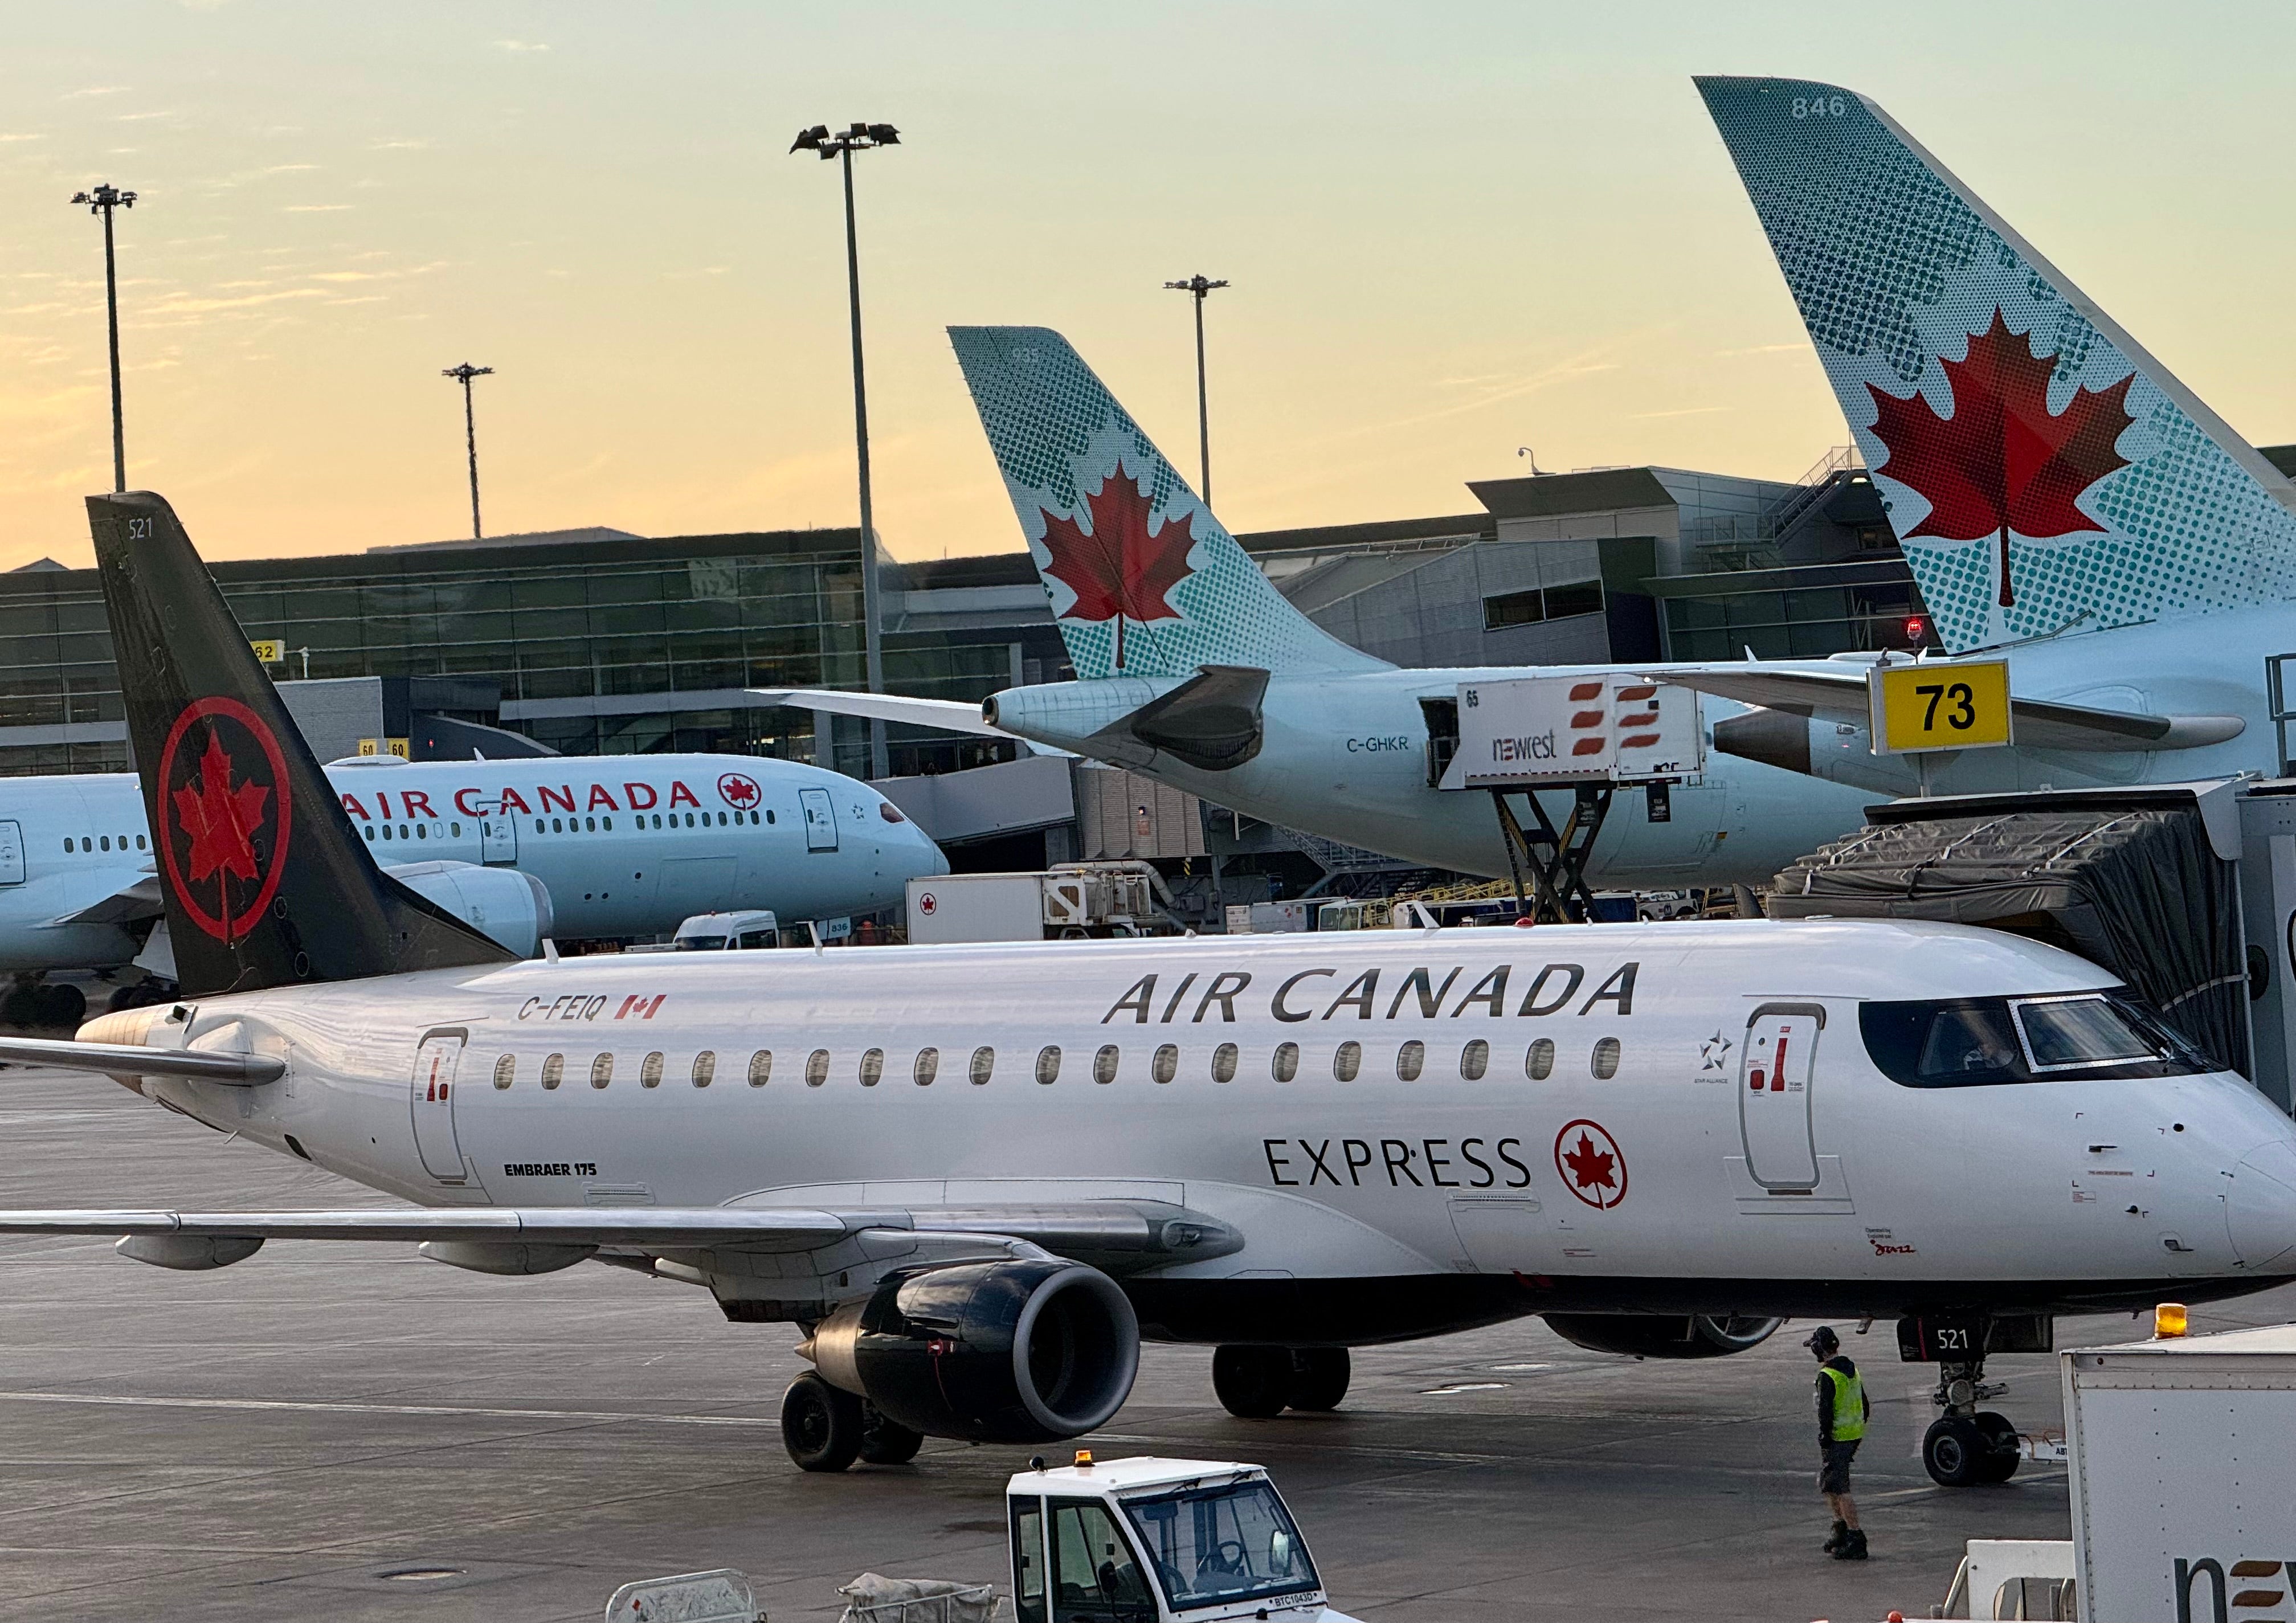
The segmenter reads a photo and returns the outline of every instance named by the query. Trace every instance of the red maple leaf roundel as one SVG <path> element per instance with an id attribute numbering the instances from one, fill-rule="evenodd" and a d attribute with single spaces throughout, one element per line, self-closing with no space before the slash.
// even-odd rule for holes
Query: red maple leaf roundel
<path id="1" fill-rule="evenodd" d="M 193 881 L 205 880 L 219 869 L 242 881 L 257 879 L 258 866 L 251 835 L 259 826 L 271 789 L 246 782 L 233 784 L 234 766 L 220 740 L 211 733 L 200 763 L 200 788 L 178 787 L 173 792 L 176 822 L 191 838 L 186 859 Z"/>
<path id="2" fill-rule="evenodd" d="M 1085 498 L 1092 526 L 1087 531 L 1069 517 L 1045 509 L 1046 529 L 1043 542 L 1051 558 L 1044 571 L 1072 590 L 1076 601 L 1062 618 L 1087 622 L 1117 622 L 1116 667 L 1122 668 L 1123 627 L 1128 619 L 1143 623 L 1182 618 L 1168 596 L 1191 572 L 1186 560 L 1194 545 L 1193 516 L 1168 519 L 1152 533 L 1149 527 L 1152 501 L 1119 460 L 1116 471 Z"/>
<path id="3" fill-rule="evenodd" d="M 233 699 L 213 696 L 193 701 L 176 716 L 160 754 L 156 842 L 166 882 L 186 919 L 209 936 L 230 944 L 247 935 L 278 892 L 291 832 L 292 805 L 284 756 L 268 725 L 247 706 Z"/>
<path id="4" fill-rule="evenodd" d="M 2008 546 L 2010 534 L 2039 540 L 2104 529 L 2076 506 L 2076 499 L 2101 479 L 2128 463 L 2114 448 L 2119 437 L 2134 421 L 2124 406 L 2133 373 L 2099 391 L 2079 387 L 2061 414 L 2049 412 L 2046 395 L 2055 358 L 2033 354 L 2030 335 L 2012 334 L 1998 307 L 1987 332 L 1972 336 L 1964 359 L 1939 358 L 1952 396 L 1953 415 L 1941 419 L 1923 394 L 1898 398 L 1868 384 L 1878 414 L 1872 429 L 1890 452 L 1879 469 L 1929 499 L 1931 510 L 1906 536 L 1966 541 L 1997 534 L 1999 541 L 1999 604 L 2013 606 Z"/>
<path id="5" fill-rule="evenodd" d="M 1613 1137 L 1597 1123 L 1583 1119 L 1567 1123 L 1557 1135 L 1554 1149 L 1555 1165 L 1573 1194 L 1587 1204 L 1604 1210 L 1619 1205 L 1626 1193 L 1627 1176 L 1623 1157 Z"/>

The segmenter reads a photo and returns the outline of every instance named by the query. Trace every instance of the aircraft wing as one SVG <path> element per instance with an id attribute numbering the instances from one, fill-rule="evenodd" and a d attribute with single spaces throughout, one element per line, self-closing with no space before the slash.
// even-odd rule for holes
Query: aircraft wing
<path id="1" fill-rule="evenodd" d="M 1073 753 L 1032 742 L 986 721 L 978 705 L 956 701 L 835 690 L 794 689 L 750 689 L 750 693 L 790 707 L 816 709 L 969 734 L 1011 740 L 1038 754 L 1071 758 Z"/>
<path id="2" fill-rule="evenodd" d="M 159 1076 L 183 1078 L 242 1086 L 258 1086 L 276 1079 L 285 1072 L 285 1062 L 274 1057 L 250 1053 L 21 1037 L 0 1038 L 0 1062 L 94 1072 L 113 1077 Z"/>
<path id="3" fill-rule="evenodd" d="M 1221 1220 L 1165 1202 L 1144 1199 L 1062 1202 L 835 1209 L 801 1207 L 619 1208 L 438 1208 L 210 1213 L 127 1209 L 0 1210 L 0 1234 L 269 1241 L 274 1239 L 631 1247 L 651 1251 L 725 1247 L 788 1252 L 816 1250 L 871 1230 L 1029 1243 L 1060 1254 L 1130 1260 L 1135 1266 L 1226 1255 L 1242 1248 L 1242 1235 Z"/>
<path id="4" fill-rule="evenodd" d="M 163 908 L 156 872 L 147 870 L 103 898 L 45 922 L 51 927 L 127 923 L 160 917 Z"/>
<path id="5" fill-rule="evenodd" d="M 2191 749 L 2227 742 L 2245 730 L 2243 717 L 2228 715 L 2161 715 L 2115 710 L 2013 696 L 2015 743 L 2021 746 L 2062 750 L 2115 752 Z M 1828 671 L 1808 666 L 1746 661 L 1707 666 L 1673 666 L 1647 670 L 1646 677 L 1784 713 L 1865 725 L 1869 720 L 1868 687 L 1865 668 Z"/>

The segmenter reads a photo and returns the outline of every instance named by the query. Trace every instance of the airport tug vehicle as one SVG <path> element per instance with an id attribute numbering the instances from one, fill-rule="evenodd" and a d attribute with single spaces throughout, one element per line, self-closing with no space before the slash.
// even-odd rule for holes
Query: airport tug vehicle
<path id="1" fill-rule="evenodd" d="M 1039 1457 L 1007 1482 L 1006 1508 L 1015 1623 L 1214 1623 L 1238 1619 L 1353 1623 L 1331 1607 L 1305 1542 L 1265 1468 L 1257 1464 L 1144 1456 L 1095 1463 L 1088 1451 L 1078 1451 L 1071 1466 L 1047 1469 Z"/>

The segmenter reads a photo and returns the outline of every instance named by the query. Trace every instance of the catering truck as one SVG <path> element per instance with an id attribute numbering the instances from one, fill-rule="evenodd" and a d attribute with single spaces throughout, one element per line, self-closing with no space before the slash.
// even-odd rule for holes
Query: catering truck
<path id="1" fill-rule="evenodd" d="M 2296 1609 L 2296 1543 L 2289 1523 L 2296 1493 L 2296 1325 L 2279 1325 L 2191 1337 L 2172 1333 L 2136 1344 L 2065 1352 L 2062 1359 L 2079 1618 L 2085 1623 L 2226 1623 L 2288 1618 Z M 2163 1330 L 2181 1329 L 2181 1310 L 2168 1308 Z M 1993 1615 L 1981 1598 L 1972 1594 L 1972 1615 Z"/>

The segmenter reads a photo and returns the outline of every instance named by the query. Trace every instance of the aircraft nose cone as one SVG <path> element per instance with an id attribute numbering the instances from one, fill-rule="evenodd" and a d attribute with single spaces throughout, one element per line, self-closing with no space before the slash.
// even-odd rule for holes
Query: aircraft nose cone
<path id="1" fill-rule="evenodd" d="M 2248 1152 L 2232 1172 L 2226 1208 L 2229 1236 L 2235 1256 L 2245 1267 L 2253 1271 L 2288 1270 L 2296 1263 L 2296 1141 L 2278 1138 Z"/>

